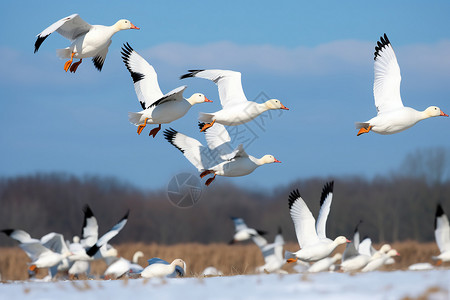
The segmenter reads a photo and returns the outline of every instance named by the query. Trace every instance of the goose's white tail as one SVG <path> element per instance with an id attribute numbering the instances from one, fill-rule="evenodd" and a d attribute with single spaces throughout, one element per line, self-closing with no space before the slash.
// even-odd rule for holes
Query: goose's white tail
<path id="1" fill-rule="evenodd" d="M 355 122 L 355 125 L 356 129 L 366 128 L 367 129 L 370 125 L 370 123 L 364 122 Z"/>
<path id="2" fill-rule="evenodd" d="M 62 49 L 58 49 L 56 50 L 57 54 L 58 57 L 62 59 L 70 58 L 71 56 L 71 50 L 69 48 L 66 48 Z"/>
<path id="3" fill-rule="evenodd" d="M 292 259 L 296 259 L 297 257 L 291 252 L 286 250 L 285 253 L 285 260 Z"/>
<path id="4" fill-rule="evenodd" d="M 131 123 L 135 125 L 138 125 L 143 123 L 143 120 L 141 120 L 143 113 L 141 112 L 129 112 L 128 114 L 128 118 Z"/>
<path id="5" fill-rule="evenodd" d="M 199 121 L 202 122 L 209 123 L 213 121 L 214 114 L 208 113 L 204 113 L 200 112 L 198 118 Z"/>

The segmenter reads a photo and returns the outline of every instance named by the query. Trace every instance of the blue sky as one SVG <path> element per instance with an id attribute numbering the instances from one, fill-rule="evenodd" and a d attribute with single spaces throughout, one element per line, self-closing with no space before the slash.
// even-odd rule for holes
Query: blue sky
<path id="1" fill-rule="evenodd" d="M 418 149 L 440 147 L 450 149 L 450 118 L 435 118 L 423 121 L 407 131 L 391 136 L 383 136 L 372 133 L 357 137 L 354 122 L 367 120 L 376 114 L 372 94 L 374 46 L 380 35 L 387 33 L 395 50 L 402 74 L 401 94 L 404 104 L 422 110 L 431 105 L 437 105 L 446 113 L 450 113 L 450 18 L 450 3 L 446 1 L 423 2 L 419 1 L 322 1 L 318 3 L 311 1 L 230 1 L 226 2 L 198 1 L 78 1 L 76 5 L 54 1 L 7 1 L 1 10 L 0 73 L 0 176 L 11 176 L 53 171 L 80 174 L 113 176 L 147 189 L 165 188 L 172 176 L 180 172 L 197 172 L 185 158 L 159 134 L 155 139 L 148 137 L 149 126 L 140 137 L 127 119 L 127 112 L 140 110 L 131 79 L 120 57 L 120 47 L 126 41 L 156 68 L 161 89 L 166 92 L 181 85 L 188 85 L 185 97 L 199 91 L 215 102 L 196 105 L 184 118 L 162 128 L 171 127 L 205 142 L 196 125 L 197 112 L 217 111 L 220 104 L 216 87 L 212 82 L 200 79 L 178 80 L 187 69 L 221 68 L 241 71 L 245 94 L 251 100 L 263 101 L 264 95 L 281 100 L 291 110 L 268 114 L 244 127 L 235 140 L 247 143 L 247 152 L 258 157 L 270 153 L 283 162 L 261 167 L 247 177 L 216 180 L 253 188 L 259 187 L 272 188 L 300 178 L 319 176 L 361 175 L 368 178 L 389 173 L 399 167 L 406 154 Z M 44 42 L 38 53 L 33 55 L 35 36 L 52 23 L 75 12 L 89 23 L 110 25 L 120 18 L 126 18 L 142 29 L 118 32 L 114 37 L 102 73 L 98 72 L 89 60 L 85 60 L 75 75 L 62 70 L 65 62 L 56 57 L 55 49 L 69 46 L 69 42 L 55 33 Z"/>

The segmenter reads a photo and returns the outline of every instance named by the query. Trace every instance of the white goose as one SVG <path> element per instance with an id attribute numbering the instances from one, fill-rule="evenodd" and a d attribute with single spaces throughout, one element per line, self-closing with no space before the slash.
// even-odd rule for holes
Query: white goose
<path id="1" fill-rule="evenodd" d="M 400 256 L 400 254 L 394 249 L 390 249 L 386 254 L 381 251 L 376 252 L 372 257 L 368 264 L 363 268 L 362 268 L 361 272 L 366 272 L 373 271 L 378 269 L 385 264 L 389 259 L 394 257 L 395 256 Z"/>
<path id="2" fill-rule="evenodd" d="M 218 124 L 206 131 L 206 139 L 208 147 L 203 146 L 199 141 L 190 137 L 180 133 L 171 128 L 164 131 L 165 138 L 174 146 L 181 151 L 188 160 L 201 172 L 200 177 L 202 178 L 209 174 L 214 174 L 214 176 L 208 179 L 205 183 L 208 187 L 217 175 L 228 177 L 236 177 L 248 175 L 253 172 L 256 168 L 265 164 L 277 162 L 280 163 L 273 155 L 266 155 L 259 159 L 247 154 L 241 143 L 234 151 L 231 145 L 231 139 L 227 131 L 223 125 Z"/>
<path id="3" fill-rule="evenodd" d="M 176 259 L 169 264 L 168 262 L 159 258 L 153 258 L 148 260 L 149 264 L 141 273 L 142 278 L 163 277 L 174 277 L 179 276 L 184 277 L 186 270 L 186 263 L 181 259 Z"/>
<path id="4" fill-rule="evenodd" d="M 273 243 L 269 244 L 265 238 L 260 235 L 256 235 L 251 237 L 254 242 L 260 249 L 262 253 L 264 260 L 265 264 L 263 266 L 257 267 L 256 271 L 260 273 L 264 272 L 268 273 L 272 273 L 287 274 L 287 272 L 281 269 L 285 262 L 283 255 L 283 247 L 285 243 L 282 234 L 280 227 L 277 235 L 276 235 Z"/>
<path id="5" fill-rule="evenodd" d="M 252 101 L 248 101 L 243 90 L 241 80 L 241 72 L 226 70 L 188 70 L 189 73 L 182 75 L 181 79 L 192 77 L 202 78 L 212 80 L 218 87 L 222 110 L 212 113 L 199 113 L 199 121 L 207 123 L 200 131 L 203 131 L 210 127 L 216 122 L 224 125 L 233 126 L 243 124 L 252 120 L 267 110 L 276 109 L 280 109 L 289 110 L 279 100 L 275 99 L 268 100 L 264 103 L 257 103 Z"/>
<path id="6" fill-rule="evenodd" d="M 67 72 L 70 68 L 70 72 L 75 72 L 81 63 L 83 58 L 91 57 L 96 68 L 101 71 L 108 52 L 108 48 L 111 43 L 111 39 L 114 34 L 122 30 L 133 29 L 140 29 L 127 20 L 123 19 L 118 21 L 112 26 L 95 25 L 91 25 L 86 22 L 77 14 L 73 14 L 56 22 L 37 35 L 34 52 L 36 53 L 43 42 L 49 35 L 55 31 L 72 42 L 70 46 L 66 48 L 57 50 L 57 55 L 61 58 L 70 58 L 65 64 L 63 69 Z M 77 62 L 72 64 L 74 58 L 81 59 Z"/>
<path id="7" fill-rule="evenodd" d="M 439 265 L 443 262 L 450 262 L 450 226 L 449 221 L 447 216 L 444 212 L 441 205 L 438 204 L 435 216 L 435 229 L 434 233 L 436 242 L 441 253 L 437 256 L 431 257 L 439 262 L 436 263 Z"/>
<path id="8" fill-rule="evenodd" d="M 293 221 L 298 242 L 301 249 L 294 253 L 286 251 L 285 256 L 288 262 L 294 262 L 298 259 L 308 262 L 317 261 L 329 256 L 337 246 L 345 243 L 350 242 L 346 237 L 340 236 L 333 240 L 327 239 L 325 232 L 326 221 L 330 208 L 333 192 L 333 181 L 326 184 L 322 192 L 321 201 L 321 206 L 317 222 L 316 224 L 314 217 L 299 193 L 298 189 L 290 193 L 289 200 L 289 204 L 290 214 Z"/>
<path id="9" fill-rule="evenodd" d="M 420 121 L 431 117 L 442 116 L 449 117 L 436 106 L 431 106 L 423 111 L 418 111 L 412 108 L 403 106 L 400 94 L 400 84 L 401 80 L 400 69 L 393 49 L 388 37 L 384 33 L 384 38 L 380 36 L 380 40 L 375 48 L 374 67 L 375 76 L 373 89 L 376 109 L 377 108 L 377 116 L 366 122 L 359 122 L 355 123 L 356 128 L 359 129 L 358 136 L 369 131 L 385 135 L 400 132 L 411 127 Z"/>
<path id="10" fill-rule="evenodd" d="M 186 86 L 182 86 L 175 89 L 164 95 L 160 89 L 157 78 L 157 74 L 152 66 L 143 58 L 127 43 L 122 48 L 122 58 L 133 80 L 136 93 L 143 110 L 139 112 L 130 112 L 128 115 L 130 122 L 138 126 L 137 132 L 139 135 L 147 124 L 159 124 L 159 127 L 152 129 L 149 135 L 155 136 L 161 128 L 161 124 L 167 124 L 184 116 L 194 104 L 213 101 L 206 98 L 203 94 L 197 93 L 193 94 L 190 98 L 186 99 L 182 96 Z"/>
<path id="11" fill-rule="evenodd" d="M 247 240 L 255 236 L 260 236 L 266 234 L 266 232 L 261 230 L 258 230 L 253 228 L 249 228 L 246 224 L 242 218 L 239 218 L 233 217 L 231 218 L 234 223 L 235 227 L 235 233 L 232 240 L 228 243 L 231 244 Z"/>
<path id="12" fill-rule="evenodd" d="M 117 260 L 113 263 L 105 270 L 104 274 L 105 278 L 112 278 L 114 279 L 119 278 L 128 273 L 138 273 L 142 272 L 143 268 L 138 263 L 139 258 L 144 256 L 143 252 L 138 251 L 133 254 L 132 262 L 122 257 Z"/>
<path id="13" fill-rule="evenodd" d="M 328 271 L 334 266 L 334 264 L 342 258 L 342 254 L 337 252 L 334 256 L 330 257 L 326 257 L 316 262 L 309 267 L 307 271 L 311 273 L 314 273 Z"/>

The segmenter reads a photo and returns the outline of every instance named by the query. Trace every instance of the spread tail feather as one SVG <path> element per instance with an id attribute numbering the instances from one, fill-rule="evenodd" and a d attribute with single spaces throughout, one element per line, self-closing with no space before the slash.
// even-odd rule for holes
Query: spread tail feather
<path id="1" fill-rule="evenodd" d="M 213 121 L 214 114 L 208 113 L 204 113 L 200 112 L 198 118 L 198 119 L 200 122 L 209 123 Z"/>
<path id="2" fill-rule="evenodd" d="M 135 125 L 138 125 L 142 123 L 141 118 L 143 114 L 140 112 L 129 112 L 128 114 L 128 118 L 131 123 Z"/>
<path id="3" fill-rule="evenodd" d="M 58 57 L 62 59 L 70 58 L 71 56 L 71 52 L 69 48 L 65 48 L 63 49 L 57 49 L 56 52 Z"/>
<path id="4" fill-rule="evenodd" d="M 355 122 L 355 128 L 358 129 L 364 128 L 367 129 L 370 125 L 370 123 L 364 122 Z"/>

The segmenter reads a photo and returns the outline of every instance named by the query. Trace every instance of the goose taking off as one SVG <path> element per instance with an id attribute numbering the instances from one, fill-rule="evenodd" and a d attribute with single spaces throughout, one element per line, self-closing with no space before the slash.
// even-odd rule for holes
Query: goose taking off
<path id="1" fill-rule="evenodd" d="M 81 63 L 83 58 L 91 57 L 95 67 L 101 71 L 108 52 L 108 48 L 112 41 L 111 39 L 114 34 L 122 30 L 133 29 L 140 29 L 127 20 L 123 19 L 118 21 L 112 26 L 96 25 L 91 25 L 86 22 L 77 14 L 73 14 L 54 23 L 37 35 L 37 39 L 35 43 L 35 53 L 39 50 L 40 46 L 49 35 L 56 31 L 61 35 L 71 41 L 71 45 L 66 48 L 57 50 L 57 54 L 60 58 L 69 59 L 64 65 L 64 69 L 67 73 L 70 67 L 70 72 L 75 72 Z M 72 64 L 74 58 L 81 59 L 77 62 Z"/>

